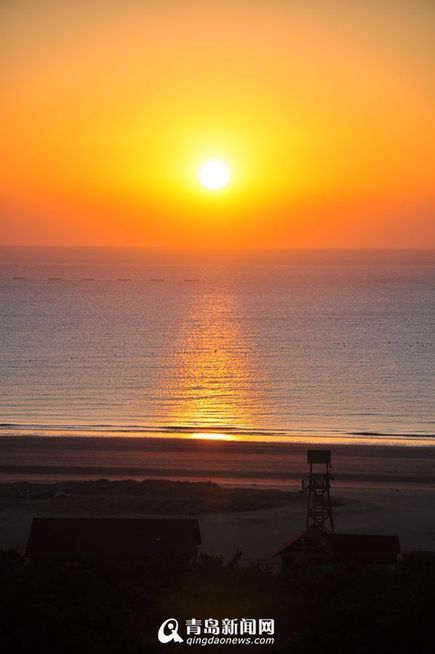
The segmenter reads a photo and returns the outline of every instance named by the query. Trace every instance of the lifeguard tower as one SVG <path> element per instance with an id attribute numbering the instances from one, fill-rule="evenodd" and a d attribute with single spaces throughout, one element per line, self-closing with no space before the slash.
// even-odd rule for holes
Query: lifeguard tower
<path id="1" fill-rule="evenodd" d="M 331 450 L 308 450 L 307 455 L 307 461 L 310 467 L 308 479 L 302 481 L 303 490 L 308 492 L 307 514 L 306 521 L 306 528 L 312 527 L 316 527 L 325 533 L 334 533 L 334 527 L 331 500 L 330 497 L 330 480 L 334 478 L 330 475 L 331 459 Z"/>
<path id="2" fill-rule="evenodd" d="M 284 566 L 297 562 L 314 562 L 332 564 L 350 563 L 361 565 L 385 565 L 394 567 L 400 552 L 400 544 L 398 535 L 359 534 L 335 533 L 330 495 L 330 482 L 333 478 L 330 473 L 331 461 L 331 450 L 317 450 L 307 451 L 307 461 L 309 465 L 309 477 L 302 480 L 302 491 L 308 493 L 306 528 L 295 535 L 276 552 L 273 556 L 279 556 Z"/>

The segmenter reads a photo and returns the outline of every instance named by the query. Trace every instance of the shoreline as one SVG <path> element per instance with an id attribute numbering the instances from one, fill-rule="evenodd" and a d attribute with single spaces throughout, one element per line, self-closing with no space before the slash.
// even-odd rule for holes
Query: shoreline
<path id="1" fill-rule="evenodd" d="M 109 425 L 63 427 L 46 425 L 38 427 L 4 423 L 0 425 L 0 440 L 4 438 L 82 438 L 113 439 L 176 440 L 187 440 L 226 441 L 243 443 L 324 445 L 378 446 L 419 447 L 435 447 L 435 434 L 374 432 L 370 431 L 336 432 L 296 431 L 292 433 L 284 430 L 246 429 L 225 426 L 181 427 L 170 426 L 157 428 L 128 426 L 124 427 Z"/>

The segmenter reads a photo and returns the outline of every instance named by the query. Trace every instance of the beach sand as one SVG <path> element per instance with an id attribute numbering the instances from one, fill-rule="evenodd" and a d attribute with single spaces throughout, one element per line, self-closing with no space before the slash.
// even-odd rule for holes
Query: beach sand
<path id="1" fill-rule="evenodd" d="M 154 503 L 154 510 L 129 506 L 124 497 L 112 497 L 109 502 L 106 495 L 95 495 L 90 503 L 86 495 L 69 505 L 67 497 L 47 497 L 43 500 L 25 499 L 18 495 L 11 495 L 6 499 L 2 496 L 0 500 L 0 548 L 24 552 L 32 519 L 37 516 L 80 517 L 195 517 L 199 519 L 203 542 L 202 552 L 229 557 L 238 550 L 242 551 L 244 560 L 269 560 L 280 546 L 304 527 L 306 497 L 295 492 L 276 496 L 274 491 L 256 490 L 255 497 L 258 502 L 263 494 L 262 509 L 243 510 L 243 500 L 238 507 L 239 497 L 233 497 L 232 489 L 226 489 L 233 505 L 231 510 L 209 511 L 205 505 L 201 511 L 183 510 L 183 503 L 159 508 L 161 497 L 149 495 L 148 504 Z M 359 533 L 375 533 L 400 534 L 402 550 L 435 550 L 435 488 L 407 487 L 398 488 L 384 487 L 365 486 L 338 487 L 334 494 L 337 499 L 334 509 L 336 531 Z M 167 482 L 167 494 L 177 496 L 178 490 L 173 483 Z M 240 489 L 233 489 L 236 496 Z M 123 511 L 118 507 L 124 505 Z"/>
<path id="2" fill-rule="evenodd" d="M 245 561 L 271 561 L 278 548 L 305 526 L 306 496 L 300 493 L 299 480 L 307 473 L 306 444 L 199 442 L 165 439 L 43 439 L 26 437 L 0 440 L 0 548 L 24 551 L 32 519 L 36 516 L 195 517 L 199 519 L 203 542 L 202 552 L 229 557 L 240 549 Z M 336 532 L 399 534 L 403 550 L 435 550 L 435 447 L 324 445 L 332 449 L 334 479 L 332 489 Z M 104 479 L 113 480 L 88 483 L 84 479 Z M 146 483 L 129 480 L 150 479 Z"/>

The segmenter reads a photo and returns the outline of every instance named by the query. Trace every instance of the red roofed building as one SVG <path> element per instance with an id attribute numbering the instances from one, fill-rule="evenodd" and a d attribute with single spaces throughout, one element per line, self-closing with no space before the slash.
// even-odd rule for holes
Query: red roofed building
<path id="1" fill-rule="evenodd" d="M 390 535 L 327 533 L 315 527 L 311 527 L 298 534 L 284 545 L 274 556 L 280 556 L 284 564 L 293 561 L 299 561 L 316 560 L 334 562 L 348 562 L 370 564 L 390 564 L 395 563 L 400 552 L 400 545 L 398 536 Z"/>

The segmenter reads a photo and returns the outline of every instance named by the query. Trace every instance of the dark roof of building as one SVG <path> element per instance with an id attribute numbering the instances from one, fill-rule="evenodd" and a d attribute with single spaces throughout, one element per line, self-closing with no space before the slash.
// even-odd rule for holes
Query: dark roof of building
<path id="1" fill-rule="evenodd" d="M 325 534 L 315 527 L 311 527 L 301 531 L 296 534 L 277 551 L 274 556 L 281 555 L 290 552 L 300 551 L 309 552 L 325 552 L 324 538 Z"/>
<path id="2" fill-rule="evenodd" d="M 327 533 L 315 527 L 311 527 L 297 534 L 279 549 L 275 555 L 284 556 L 288 554 L 299 552 L 323 554 L 326 558 L 343 560 L 348 559 L 366 561 L 395 561 L 400 551 L 399 537 L 395 535 L 386 535 Z"/>
<path id="3" fill-rule="evenodd" d="M 331 534 L 327 540 L 331 543 L 331 552 L 334 557 L 341 558 L 366 559 L 373 559 L 380 560 L 395 559 L 400 552 L 400 548 L 399 537 L 395 535 L 349 534 Z"/>
<path id="4" fill-rule="evenodd" d="M 194 555 L 197 545 L 201 544 L 201 539 L 198 521 L 194 519 L 144 519 L 104 518 L 33 518 L 25 555 L 30 558 L 49 558 L 75 556 L 103 558 L 164 556 L 178 558 L 189 558 Z"/>

